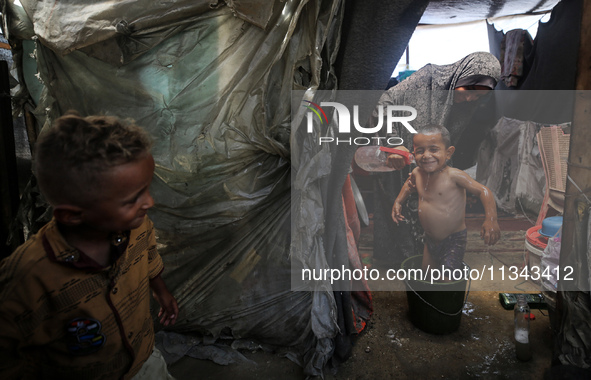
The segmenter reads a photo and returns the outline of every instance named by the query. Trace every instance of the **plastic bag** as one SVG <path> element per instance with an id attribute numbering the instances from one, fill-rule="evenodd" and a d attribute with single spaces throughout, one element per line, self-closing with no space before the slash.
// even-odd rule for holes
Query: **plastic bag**
<path id="1" fill-rule="evenodd" d="M 554 292 L 557 292 L 558 280 L 558 268 L 560 259 L 561 239 L 559 230 L 557 235 L 548 239 L 548 243 L 541 258 L 541 282 L 544 289 Z"/>

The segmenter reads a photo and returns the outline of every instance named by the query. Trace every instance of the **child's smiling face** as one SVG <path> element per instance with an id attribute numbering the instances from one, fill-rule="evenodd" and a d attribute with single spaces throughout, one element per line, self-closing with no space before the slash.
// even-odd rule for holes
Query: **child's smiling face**
<path id="1" fill-rule="evenodd" d="M 452 155 L 455 150 L 454 146 L 447 147 L 440 133 L 434 134 L 425 134 L 419 133 L 414 135 L 413 142 L 415 160 L 418 166 L 428 173 L 432 173 L 442 170 L 446 165 L 447 160 L 451 159 Z"/>

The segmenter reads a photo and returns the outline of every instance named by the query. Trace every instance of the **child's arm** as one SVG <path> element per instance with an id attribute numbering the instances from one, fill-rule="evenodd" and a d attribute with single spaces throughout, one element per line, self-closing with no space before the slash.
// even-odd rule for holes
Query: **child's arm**
<path id="1" fill-rule="evenodd" d="M 402 208 L 402 205 L 404 202 L 412 192 L 416 191 L 416 184 L 415 171 L 413 170 L 410 174 L 408 179 L 404 184 L 399 194 L 394 203 L 392 211 L 392 218 L 397 225 L 401 221 L 405 219 L 401 212 Z"/>
<path id="2" fill-rule="evenodd" d="M 496 204 L 492 192 L 488 188 L 474 180 L 465 172 L 454 168 L 453 173 L 454 173 L 453 177 L 457 185 L 465 189 L 470 193 L 479 196 L 485 211 L 485 220 L 482 226 L 480 235 L 481 237 L 487 245 L 494 245 L 500 238 L 500 229 L 497 220 Z"/>
<path id="3" fill-rule="evenodd" d="M 153 297 L 157 300 L 161 307 L 158 316 L 161 317 L 160 323 L 167 327 L 170 324 L 174 325 L 177 319 L 179 310 L 176 299 L 174 297 L 168 290 L 162 277 L 159 274 L 158 276 L 150 280 L 150 286 L 153 292 Z"/>

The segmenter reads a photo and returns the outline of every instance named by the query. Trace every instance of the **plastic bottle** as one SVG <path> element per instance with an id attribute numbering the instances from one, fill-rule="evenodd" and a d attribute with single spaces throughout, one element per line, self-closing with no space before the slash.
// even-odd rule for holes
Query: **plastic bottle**
<path id="1" fill-rule="evenodd" d="M 404 157 L 406 166 L 412 162 L 413 158 L 411 154 L 407 152 L 393 148 L 389 148 L 380 146 L 365 146 L 357 149 L 355 156 L 355 160 L 358 166 L 362 169 L 369 172 L 385 172 L 394 171 L 395 169 L 387 165 L 387 159 L 390 154 L 398 154 Z"/>
<path id="2" fill-rule="evenodd" d="M 514 309 L 515 337 L 516 357 L 522 361 L 527 361 L 531 359 L 531 349 L 529 339 L 529 332 L 530 310 L 529 306 L 526 301 L 524 295 L 518 295 L 517 302 Z"/>

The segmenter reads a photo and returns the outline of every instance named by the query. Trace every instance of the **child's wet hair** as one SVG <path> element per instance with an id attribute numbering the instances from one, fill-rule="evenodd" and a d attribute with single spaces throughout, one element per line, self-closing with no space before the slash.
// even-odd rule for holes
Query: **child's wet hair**
<path id="1" fill-rule="evenodd" d="M 52 127 L 42 133 L 35 147 L 34 168 L 36 177 L 42 193 L 52 205 L 63 203 L 78 204 L 90 202 L 100 187 L 100 174 L 113 167 L 134 161 L 143 157 L 148 153 L 152 145 L 152 141 L 148 133 L 130 121 L 125 121 L 113 116 L 94 116 L 82 117 L 71 111 L 56 120 Z"/>
<path id="2" fill-rule="evenodd" d="M 429 135 L 440 134 L 444 143 L 446 148 L 449 148 L 451 145 L 451 140 L 449 131 L 444 126 L 436 124 L 428 124 L 418 129 L 417 134 Z"/>

